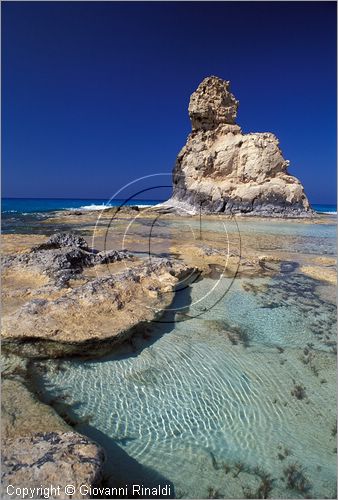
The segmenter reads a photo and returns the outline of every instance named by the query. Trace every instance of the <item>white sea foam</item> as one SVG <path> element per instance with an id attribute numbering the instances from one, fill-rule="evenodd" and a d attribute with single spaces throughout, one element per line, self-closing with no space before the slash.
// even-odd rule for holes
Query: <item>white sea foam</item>
<path id="1" fill-rule="evenodd" d="M 72 207 L 67 210 L 74 210 L 72 211 L 78 210 L 91 211 L 98 210 L 96 211 L 112 208 L 114 208 L 114 205 L 107 205 L 103 204 L 101 205 L 91 204 L 93 205 L 89 205 L 81 206 L 76 208 Z M 139 208 L 148 208 L 153 206 L 155 205 L 149 204 L 138 204 L 136 205 L 125 205 L 128 206 L 136 206 Z M 116 208 L 118 207 L 117 205 Z"/>
<path id="2" fill-rule="evenodd" d="M 103 210 L 107 209 L 112 208 L 112 206 L 103 204 L 101 205 L 94 204 L 90 205 L 87 205 L 76 208 L 73 207 L 68 210 L 89 210 L 87 211 L 95 210 L 100 211 L 98 210 Z"/>
<path id="3" fill-rule="evenodd" d="M 336 215 L 337 215 L 337 211 L 316 211 L 320 214 L 321 212 L 321 214 Z"/>

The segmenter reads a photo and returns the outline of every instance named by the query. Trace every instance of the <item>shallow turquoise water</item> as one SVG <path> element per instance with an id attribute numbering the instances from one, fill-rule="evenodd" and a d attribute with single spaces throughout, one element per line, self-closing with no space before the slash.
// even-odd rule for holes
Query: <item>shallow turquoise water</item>
<path id="1" fill-rule="evenodd" d="M 203 279 L 176 296 L 172 309 L 164 318 L 168 323 L 153 323 L 114 353 L 98 360 L 65 359 L 61 364 L 51 361 L 47 362 L 47 371 L 40 381 L 47 401 L 53 400 L 57 410 L 78 422 L 76 427 L 102 444 L 108 453 L 107 472 L 112 474 L 114 486 L 140 482 L 147 485 L 171 483 L 173 495 L 186 498 L 204 498 L 211 496 L 226 498 L 241 498 L 248 486 L 254 491 L 259 484 L 258 465 L 273 477 L 271 498 L 294 498 L 306 496 L 313 498 L 335 498 L 336 472 L 336 440 L 332 432 L 336 416 L 335 391 L 336 360 L 332 343 L 335 338 L 336 310 L 331 287 L 299 273 L 297 265 L 271 278 L 266 276 L 236 279 L 228 291 L 231 278 Z M 291 252 L 304 251 L 309 236 L 311 243 L 309 254 L 326 241 L 326 251 L 335 253 L 334 228 L 320 225 L 298 225 L 299 240 L 293 240 Z M 295 462 L 301 465 L 309 482 L 307 491 L 299 492 L 288 487 L 283 469 Z M 297 399 L 292 393 L 294 385 L 304 386 L 305 398 Z M 68 395 L 68 406 L 56 398 Z M 243 463 L 243 470 L 236 474 L 236 464 Z M 266 231 L 274 231 L 278 225 L 271 224 Z M 256 231 L 255 224 L 247 223 L 248 228 Z M 290 224 L 289 231 L 296 230 L 298 226 Z"/>
<path id="2" fill-rule="evenodd" d="M 116 445 L 146 469 L 136 470 L 144 483 L 156 482 L 159 474 L 163 482 L 169 481 L 174 485 L 176 494 L 187 498 L 206 497 L 210 486 L 216 485 L 225 497 L 239 497 L 244 483 L 250 482 L 250 475 L 230 480 L 214 464 L 243 462 L 249 471 L 259 464 L 275 478 L 276 495 L 294 497 L 279 478 L 285 465 L 277 457 L 279 445 L 291 450 L 293 460 L 302 464 L 310 477 L 317 474 L 312 489 L 314 496 L 330 496 L 334 490 L 336 456 L 333 451 L 335 444 L 329 433 L 335 419 L 333 382 L 321 384 L 318 379 L 334 375 L 334 355 L 319 342 L 311 327 L 317 319 L 309 314 L 305 317 L 295 310 L 262 309 L 253 297 L 240 291 L 240 283 L 236 283 L 222 303 L 204 318 L 165 325 L 158 324 L 149 328 L 146 341 L 141 334 L 133 340 L 133 348 L 123 346 L 118 354 L 96 361 L 70 361 L 63 363 L 63 371 L 50 370 L 45 379 L 45 388 L 50 395 L 70 394 L 72 418 L 91 416 L 90 426 L 81 424 L 78 428 L 101 442 L 109 450 L 114 442 L 109 460 L 111 465 L 120 460 Z M 319 376 L 315 376 L 298 358 L 307 342 L 314 343 L 317 349 Z M 310 403 L 296 400 L 290 393 L 294 380 L 305 385 Z M 245 332 L 245 342 L 230 343 L 226 331 L 235 332 Z M 128 465 L 119 474 L 120 482 L 131 481 Z M 199 294 L 198 288 L 206 285 L 205 281 L 193 286 L 192 295 Z M 328 318 L 335 313 L 329 308 L 321 313 Z M 284 346 L 285 351 L 279 354 L 274 345 Z"/>
<path id="3" fill-rule="evenodd" d="M 285 241 L 281 245 L 277 250 L 292 252 L 303 252 L 308 254 L 327 255 L 336 255 L 336 224 L 331 220 L 326 224 L 322 224 L 291 222 L 278 220 L 276 221 L 257 221 L 238 217 L 234 218 L 225 218 L 221 216 L 216 221 L 202 220 L 202 231 L 212 231 L 224 233 L 226 227 L 230 238 L 240 235 L 255 235 L 286 236 Z M 195 220 L 189 220 L 188 223 L 182 223 L 175 221 L 171 222 L 163 221 L 163 226 L 173 226 L 187 231 L 188 234 L 191 227 L 198 235 L 199 222 Z M 260 249 L 264 252 L 264 246 Z M 153 234 L 157 234 L 154 230 Z"/>

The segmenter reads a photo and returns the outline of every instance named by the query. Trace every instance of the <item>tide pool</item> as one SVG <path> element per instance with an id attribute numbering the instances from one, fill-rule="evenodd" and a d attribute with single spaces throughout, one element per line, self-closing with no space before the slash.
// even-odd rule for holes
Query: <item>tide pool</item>
<path id="1" fill-rule="evenodd" d="M 168 312 L 163 319 L 169 322 L 151 324 L 112 354 L 97 360 L 73 359 L 46 363 L 47 372 L 37 380 L 46 400 L 75 424 L 75 428 L 99 442 L 108 453 L 106 472 L 113 485 L 128 484 L 139 481 L 146 485 L 170 484 L 176 498 L 239 498 L 253 494 L 258 488 L 262 477 L 269 475 L 271 482 L 270 498 L 335 498 L 336 472 L 336 439 L 333 432 L 336 416 L 335 393 L 336 356 L 328 339 L 334 335 L 336 312 L 332 288 L 302 274 L 292 266 L 288 272 L 270 277 L 238 278 L 215 307 L 208 310 L 215 298 L 207 293 L 213 285 L 213 280 L 206 278 L 194 284 L 183 293 L 177 293 L 173 306 L 179 308 L 179 312 Z M 289 487 L 286 471 L 296 463 L 304 477 L 304 492 Z M 229 278 L 222 277 L 218 294 L 228 289 Z M 207 312 L 198 318 L 188 319 L 205 308 Z M 304 393 L 298 399 L 296 387 L 303 387 Z"/>

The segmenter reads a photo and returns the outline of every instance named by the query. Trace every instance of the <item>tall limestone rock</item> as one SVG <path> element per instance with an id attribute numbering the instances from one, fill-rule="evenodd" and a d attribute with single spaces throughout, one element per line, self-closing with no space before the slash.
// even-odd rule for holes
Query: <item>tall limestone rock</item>
<path id="1" fill-rule="evenodd" d="M 284 159 L 277 138 L 271 133 L 255 133 L 243 134 L 240 127 L 235 123 L 239 103 L 230 91 L 230 82 L 212 76 L 204 79 L 190 98 L 189 108 L 192 130 L 185 145 L 178 155 L 173 173 L 173 195 L 166 205 L 189 210 L 199 210 L 201 205 L 203 212 L 246 213 L 251 215 L 300 217 L 309 216 L 313 213 L 300 181 L 287 173 L 288 161 Z"/>

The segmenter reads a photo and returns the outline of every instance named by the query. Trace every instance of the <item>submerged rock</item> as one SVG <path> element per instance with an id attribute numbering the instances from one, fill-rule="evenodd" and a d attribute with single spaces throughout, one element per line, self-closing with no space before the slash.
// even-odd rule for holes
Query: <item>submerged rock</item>
<path id="1" fill-rule="evenodd" d="M 189 108 L 192 130 L 185 145 L 178 155 L 173 174 L 173 196 L 165 205 L 180 209 L 184 212 L 201 210 L 205 212 L 246 213 L 251 215 L 300 217 L 311 216 L 313 212 L 299 180 L 286 172 L 289 162 L 285 160 L 279 147 L 278 139 L 271 133 L 255 133 L 243 134 L 236 121 L 238 102 L 230 91 L 230 82 L 212 76 L 204 79 L 190 99 Z"/>

